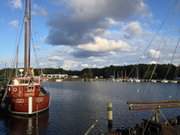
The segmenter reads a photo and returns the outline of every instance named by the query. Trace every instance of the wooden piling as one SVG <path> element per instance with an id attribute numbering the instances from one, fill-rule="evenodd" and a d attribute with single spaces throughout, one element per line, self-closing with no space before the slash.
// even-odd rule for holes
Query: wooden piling
<path id="1" fill-rule="evenodd" d="M 113 127 L 113 115 L 112 106 L 112 102 L 108 102 L 107 107 L 107 116 L 108 126 L 108 130 L 111 131 Z"/>

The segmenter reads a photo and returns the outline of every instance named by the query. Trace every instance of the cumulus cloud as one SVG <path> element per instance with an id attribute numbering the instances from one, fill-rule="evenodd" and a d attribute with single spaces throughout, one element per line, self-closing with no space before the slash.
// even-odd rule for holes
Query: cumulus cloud
<path id="1" fill-rule="evenodd" d="M 73 56 L 79 58 L 85 58 L 93 56 L 97 57 L 101 57 L 110 54 L 107 52 L 100 52 L 96 53 L 98 52 L 87 51 L 79 49 L 78 49 L 72 53 Z"/>
<path id="2" fill-rule="evenodd" d="M 9 0 L 10 4 L 13 8 L 19 9 L 22 8 L 22 1 L 20 0 Z"/>
<path id="3" fill-rule="evenodd" d="M 62 66 L 62 68 L 69 70 L 70 69 L 78 69 L 78 68 L 80 64 L 80 62 L 72 60 L 65 60 Z"/>
<path id="4" fill-rule="evenodd" d="M 133 2 L 130 0 L 97 0 L 86 1 L 84 0 L 70 0 L 69 5 L 76 14 L 76 15 L 80 16 L 78 17 L 84 19 L 101 18 L 113 18 L 117 19 L 122 18 L 126 18 L 127 16 L 131 16 L 133 11 L 134 11 L 135 15 L 137 13 L 144 13 L 145 5 L 143 1 L 144 0 L 134 0 Z"/>
<path id="5" fill-rule="evenodd" d="M 148 52 L 148 57 L 154 59 L 158 59 L 160 56 L 160 51 L 154 49 L 150 49 Z"/>
<path id="6" fill-rule="evenodd" d="M 35 4 L 33 6 L 32 13 L 33 15 L 40 16 L 47 16 L 48 14 L 47 10 L 43 7 L 39 6 L 41 5 Z"/>
<path id="7" fill-rule="evenodd" d="M 127 31 L 128 36 L 134 36 L 141 35 L 143 32 L 141 25 L 138 21 L 134 21 L 129 23 L 128 23 L 125 29 L 126 33 Z"/>
<path id="8" fill-rule="evenodd" d="M 56 56 L 52 56 L 48 58 L 48 61 L 53 61 L 51 62 L 55 61 L 59 61 L 63 60 L 61 56 L 55 55 Z"/>
<path id="9" fill-rule="evenodd" d="M 13 20 L 9 22 L 9 25 L 14 28 L 18 28 L 19 22 L 18 20 Z"/>
<path id="10" fill-rule="evenodd" d="M 47 36 L 47 41 L 49 44 L 56 45 L 74 45 L 85 44 L 93 41 L 93 40 L 95 36 L 99 36 L 111 26 L 123 20 L 125 20 L 133 16 L 141 16 L 146 14 L 147 12 L 147 7 L 143 0 L 134 0 L 133 2 L 130 0 L 95 0 L 88 1 L 82 0 L 71 0 L 67 1 L 57 0 L 53 0 L 59 3 L 64 5 L 66 9 L 64 15 L 62 12 L 55 15 L 54 18 L 50 18 L 48 23 L 50 28 L 48 38 Z M 96 32 L 98 31 L 96 30 L 102 30 L 100 31 Z"/>
<path id="11" fill-rule="evenodd" d="M 155 61 L 150 61 L 149 64 L 157 64 L 159 62 Z"/>
<path id="12" fill-rule="evenodd" d="M 103 52 L 118 51 L 130 51 L 130 47 L 129 44 L 121 40 L 116 41 L 114 40 L 110 40 L 98 37 L 96 37 L 94 42 L 92 43 L 83 44 L 79 45 L 78 46 L 79 49 L 91 52 Z"/>

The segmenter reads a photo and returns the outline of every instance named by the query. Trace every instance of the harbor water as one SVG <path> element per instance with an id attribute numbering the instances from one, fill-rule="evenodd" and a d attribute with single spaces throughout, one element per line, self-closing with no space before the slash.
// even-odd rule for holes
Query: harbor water
<path id="1" fill-rule="evenodd" d="M 180 85 L 178 84 L 147 83 L 129 83 L 106 81 L 95 81 L 91 82 L 73 81 L 67 81 L 58 83 L 52 82 L 47 82 L 43 84 L 46 89 L 50 92 L 51 96 L 51 102 L 50 107 L 48 111 L 41 114 L 38 114 L 32 117 L 23 117 L 7 115 L 0 113 L 0 135 L 83 135 L 88 129 L 97 119 L 98 121 L 96 127 L 93 129 L 91 134 L 102 133 L 107 131 L 107 122 L 106 105 L 108 101 L 112 102 L 113 106 L 113 128 L 132 127 L 136 125 L 134 124 L 140 123 L 143 119 L 147 119 L 151 116 L 152 112 L 148 111 L 142 112 L 134 112 L 128 110 L 127 101 L 147 101 L 170 100 L 176 100 L 180 99 Z M 167 119 L 174 118 L 180 114 L 180 109 L 165 109 L 161 111 Z"/>

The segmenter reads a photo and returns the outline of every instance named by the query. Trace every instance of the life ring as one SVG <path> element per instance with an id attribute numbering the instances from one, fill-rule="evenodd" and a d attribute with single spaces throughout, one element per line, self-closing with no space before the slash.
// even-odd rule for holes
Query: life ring
<path id="1" fill-rule="evenodd" d="M 17 88 L 13 88 L 12 90 L 13 92 L 17 92 Z"/>

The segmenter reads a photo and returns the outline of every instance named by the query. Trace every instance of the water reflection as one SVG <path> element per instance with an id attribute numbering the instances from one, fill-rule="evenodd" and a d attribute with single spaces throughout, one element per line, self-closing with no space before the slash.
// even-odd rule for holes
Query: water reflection
<path id="1" fill-rule="evenodd" d="M 141 123 L 143 119 L 149 119 L 153 113 L 147 111 L 145 112 L 132 112 L 128 110 L 127 101 L 150 101 L 169 100 L 167 99 L 175 100 L 179 100 L 180 94 L 180 84 L 166 84 L 166 85 L 159 83 L 154 84 L 140 83 L 124 83 L 107 81 L 85 82 L 72 81 L 70 82 L 63 82 L 59 83 L 47 82 L 44 86 L 51 94 L 51 105 L 49 110 L 49 114 L 45 114 L 40 114 L 37 121 L 36 117 L 28 119 L 29 118 L 15 118 L 7 116 L 1 116 L 1 110 L 0 113 L 0 135 L 28 135 L 26 134 L 35 135 L 54 135 L 58 134 L 67 135 L 79 135 L 84 134 L 89 127 L 93 124 L 96 119 L 98 120 L 98 128 L 93 130 L 106 131 L 107 127 L 106 114 L 106 103 L 111 100 L 113 104 L 113 119 L 114 117 L 113 126 L 114 128 L 129 127 L 134 127 L 137 123 Z M 180 113 L 179 109 L 165 109 L 161 111 L 167 119 L 172 119 L 177 117 Z"/>
<path id="2" fill-rule="evenodd" d="M 29 117 L 15 116 L 11 116 L 7 118 L 9 119 L 6 119 L 6 125 L 9 130 L 7 134 L 8 135 L 44 135 L 48 132 L 46 131 L 48 128 L 48 123 L 49 115 L 48 110 L 47 112 L 41 113 L 41 114 Z"/>

